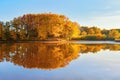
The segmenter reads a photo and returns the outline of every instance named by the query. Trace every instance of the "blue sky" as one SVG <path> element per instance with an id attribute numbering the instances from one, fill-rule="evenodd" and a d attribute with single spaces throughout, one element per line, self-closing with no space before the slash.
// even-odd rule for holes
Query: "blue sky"
<path id="1" fill-rule="evenodd" d="M 93 26 L 97 26 L 101 28 L 108 28 L 106 29 L 115 28 L 120 28 L 120 0 L 1 0 L 0 3 L 0 21 L 7 21 L 11 20 L 15 17 L 22 16 L 23 14 L 32 13 L 41 13 L 50 12 L 54 13 L 63 14 L 70 18 L 72 21 L 76 21 L 77 22 L 81 25 Z"/>

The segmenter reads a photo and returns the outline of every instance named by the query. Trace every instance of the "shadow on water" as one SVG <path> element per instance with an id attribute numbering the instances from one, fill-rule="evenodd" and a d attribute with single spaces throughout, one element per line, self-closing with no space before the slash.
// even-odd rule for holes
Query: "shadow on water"
<path id="1" fill-rule="evenodd" d="M 90 52 L 95 53 L 101 50 L 120 51 L 120 45 L 118 44 L 85 44 L 69 43 L 60 44 L 41 43 L 37 42 L 35 43 L 14 43 L 0 44 L 0 60 L 1 62 L 5 61 L 9 62 L 14 63 L 14 65 L 24 66 L 22 67 L 31 69 L 33 68 L 49 70 L 50 69 L 55 69 L 64 67 L 69 64 L 72 60 L 76 59 L 82 54 L 86 54 Z"/>

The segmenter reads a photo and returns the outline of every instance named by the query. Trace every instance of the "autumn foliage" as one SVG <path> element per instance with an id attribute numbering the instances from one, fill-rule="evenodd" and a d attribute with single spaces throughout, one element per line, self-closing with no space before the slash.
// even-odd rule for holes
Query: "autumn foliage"
<path id="1" fill-rule="evenodd" d="M 4 23 L 2 22 L 0 22 L 0 40 L 8 41 L 12 40 L 13 41 L 32 40 L 63 40 L 61 39 L 68 40 L 74 39 L 83 40 L 113 40 L 120 39 L 120 29 L 115 29 L 107 30 L 105 29 L 101 30 L 101 29 L 96 27 L 80 26 L 79 24 L 68 19 L 68 17 L 64 16 L 64 15 L 48 13 L 44 13 L 42 14 L 28 14 L 21 16 L 17 18 L 14 18 L 12 21 Z"/>
<path id="2" fill-rule="evenodd" d="M 3 25 L 5 27 L 2 27 L 2 25 L 0 25 L 0 30 L 2 29 L 2 30 L 6 32 L 4 33 L 3 31 L 4 36 L 5 34 L 5 39 L 2 40 L 41 40 L 58 39 L 63 39 L 70 40 L 72 37 L 80 35 L 79 34 L 79 25 L 76 23 L 71 21 L 65 16 L 64 15 L 52 14 L 44 13 L 46 14 L 28 14 L 21 16 L 17 18 L 14 18 L 11 22 L 7 22 L 5 26 Z M 0 32 L 0 36 L 1 36 L 1 32 Z M 5 28 L 3 29 L 1 28 Z"/>

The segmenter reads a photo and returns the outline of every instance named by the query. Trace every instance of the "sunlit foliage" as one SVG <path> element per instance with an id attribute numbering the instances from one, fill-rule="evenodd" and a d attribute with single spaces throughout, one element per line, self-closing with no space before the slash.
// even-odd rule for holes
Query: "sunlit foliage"
<path id="1" fill-rule="evenodd" d="M 3 23 L 4 22 L 0 22 L 0 40 L 10 41 L 15 41 L 32 40 L 69 40 L 73 39 L 84 40 L 118 40 L 119 42 L 120 38 L 120 29 L 114 29 L 108 30 L 104 29 L 102 30 L 99 28 L 95 26 L 91 27 L 87 26 L 80 26 L 79 24 L 68 19 L 68 17 L 64 16 L 64 15 L 48 13 L 45 13 L 41 14 L 26 14 L 17 18 L 15 18 L 9 22 Z"/>
<path id="2" fill-rule="evenodd" d="M 56 38 L 71 39 L 73 35 L 78 36 L 79 34 L 79 26 L 78 24 L 71 21 L 65 16 L 64 15 L 52 14 L 45 13 L 43 14 L 28 14 L 21 17 L 15 18 L 12 23 L 12 24 L 15 28 L 17 33 L 18 33 L 20 37 L 19 38 L 23 40 L 24 39 L 26 39 L 23 37 L 27 37 L 28 40 L 36 39 L 37 40 L 46 40 L 50 38 Z"/>

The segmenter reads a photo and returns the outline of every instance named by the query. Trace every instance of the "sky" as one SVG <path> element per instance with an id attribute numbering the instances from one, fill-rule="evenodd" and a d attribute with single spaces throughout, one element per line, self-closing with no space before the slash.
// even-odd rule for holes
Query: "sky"
<path id="1" fill-rule="evenodd" d="M 120 28 L 120 0 L 0 0 L 0 21 L 9 21 L 16 17 L 17 17 L 21 16 L 25 14 L 36 13 L 34 14 L 43 13 L 49 13 L 49 12 L 58 14 L 62 14 L 66 16 L 71 20 L 77 22 L 82 26 L 96 26 L 103 29 L 103 28 L 107 29 L 116 28 Z"/>

